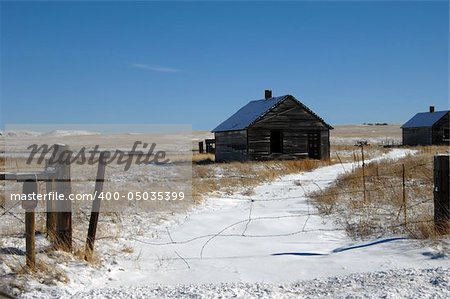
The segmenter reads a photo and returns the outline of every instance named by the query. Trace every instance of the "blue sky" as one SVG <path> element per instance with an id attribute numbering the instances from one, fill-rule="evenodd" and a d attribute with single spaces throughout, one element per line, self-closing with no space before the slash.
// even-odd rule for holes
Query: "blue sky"
<path id="1" fill-rule="evenodd" d="M 439 110 L 449 109 L 449 6 L 448 2 L 360 2 L 1 2 L 1 126 L 12 123 L 93 123 L 192 124 L 194 129 L 212 129 L 250 100 L 263 98 L 264 89 L 271 88 L 275 95 L 292 94 L 331 124 L 374 122 L 403 123 L 416 112 L 425 111 L 431 103 Z"/>

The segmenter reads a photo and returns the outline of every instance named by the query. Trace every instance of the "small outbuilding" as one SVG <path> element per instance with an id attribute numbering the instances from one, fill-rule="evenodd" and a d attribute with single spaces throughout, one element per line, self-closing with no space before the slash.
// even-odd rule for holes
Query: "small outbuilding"
<path id="1" fill-rule="evenodd" d="M 450 120 L 449 116 L 450 112 L 449 110 L 441 111 L 435 111 L 434 106 L 430 106 L 429 112 L 418 113 L 404 124 L 401 126 L 402 130 L 402 144 L 411 146 L 420 145 L 446 145 L 450 144 Z"/>
<path id="2" fill-rule="evenodd" d="M 251 101 L 218 126 L 212 131 L 215 135 L 215 161 L 235 161 L 258 160 L 291 159 L 309 158 L 314 159 L 328 159 L 330 155 L 330 136 L 329 131 L 333 128 L 320 117 L 293 96 L 287 95 L 272 97 L 272 90 L 265 90 L 265 99 Z"/>

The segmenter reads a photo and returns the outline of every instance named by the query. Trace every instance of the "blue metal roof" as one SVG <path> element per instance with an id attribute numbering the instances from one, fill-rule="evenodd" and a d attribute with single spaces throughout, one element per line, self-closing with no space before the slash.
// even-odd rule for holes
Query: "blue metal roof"
<path id="1" fill-rule="evenodd" d="M 324 122 L 323 120 L 315 114 L 308 108 L 292 96 L 290 95 L 285 95 L 277 97 L 273 97 L 269 99 L 264 99 L 252 101 L 247 104 L 226 120 L 214 129 L 212 132 L 230 131 L 237 130 L 242 130 L 247 128 L 273 108 L 286 99 L 291 98 L 300 104 L 303 108 L 316 117 L 327 126 L 332 129 L 332 127 Z"/>
<path id="2" fill-rule="evenodd" d="M 400 127 L 403 128 L 424 127 L 428 127 L 432 126 L 449 112 L 449 110 L 445 110 L 447 111 L 440 111 L 430 112 L 418 113 L 404 124 Z"/>

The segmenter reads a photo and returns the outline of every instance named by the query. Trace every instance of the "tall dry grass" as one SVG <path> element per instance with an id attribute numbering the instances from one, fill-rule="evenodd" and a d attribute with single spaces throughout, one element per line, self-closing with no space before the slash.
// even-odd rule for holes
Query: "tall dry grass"
<path id="1" fill-rule="evenodd" d="M 198 202 L 205 196 L 220 192 L 221 193 L 231 194 L 239 191 L 244 194 L 249 195 L 253 192 L 253 188 L 259 184 L 269 181 L 273 181 L 283 175 L 300 172 L 313 170 L 313 169 L 333 163 L 331 160 L 315 160 L 306 159 L 302 160 L 271 161 L 259 162 L 254 161 L 244 162 L 235 162 L 216 164 L 194 164 L 193 169 L 193 196 Z"/>
<path id="2" fill-rule="evenodd" d="M 330 188 L 313 194 L 313 198 L 320 212 L 335 215 L 340 223 L 352 237 L 361 238 L 369 236 L 396 233 L 406 233 L 415 238 L 429 238 L 434 236 L 433 223 L 433 156 L 437 153 L 448 151 L 448 147 L 432 146 L 428 147 L 416 147 L 417 154 L 407 156 L 397 161 L 384 160 L 379 162 L 365 164 L 363 177 L 363 168 L 357 168 L 350 172 L 340 176 Z M 403 187 L 403 167 L 405 171 L 405 187 Z"/>

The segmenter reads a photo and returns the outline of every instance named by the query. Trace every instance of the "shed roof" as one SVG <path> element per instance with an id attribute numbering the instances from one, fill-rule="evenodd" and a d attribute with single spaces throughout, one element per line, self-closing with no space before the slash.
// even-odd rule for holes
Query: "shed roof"
<path id="1" fill-rule="evenodd" d="M 442 111 L 428 112 L 418 113 L 409 120 L 404 124 L 400 127 L 403 128 L 426 127 L 430 127 L 432 126 L 449 112 L 449 110 L 446 110 Z"/>
<path id="2" fill-rule="evenodd" d="M 255 100 L 250 102 L 244 106 L 214 129 L 212 132 L 232 131 L 237 130 L 242 130 L 247 128 L 263 117 L 265 114 L 277 106 L 285 100 L 289 98 L 295 101 L 307 111 L 321 122 L 326 126 L 331 129 L 333 128 L 328 124 L 326 122 L 293 96 L 291 95 L 282 95 L 284 96 L 274 97 L 267 99 Z"/>

